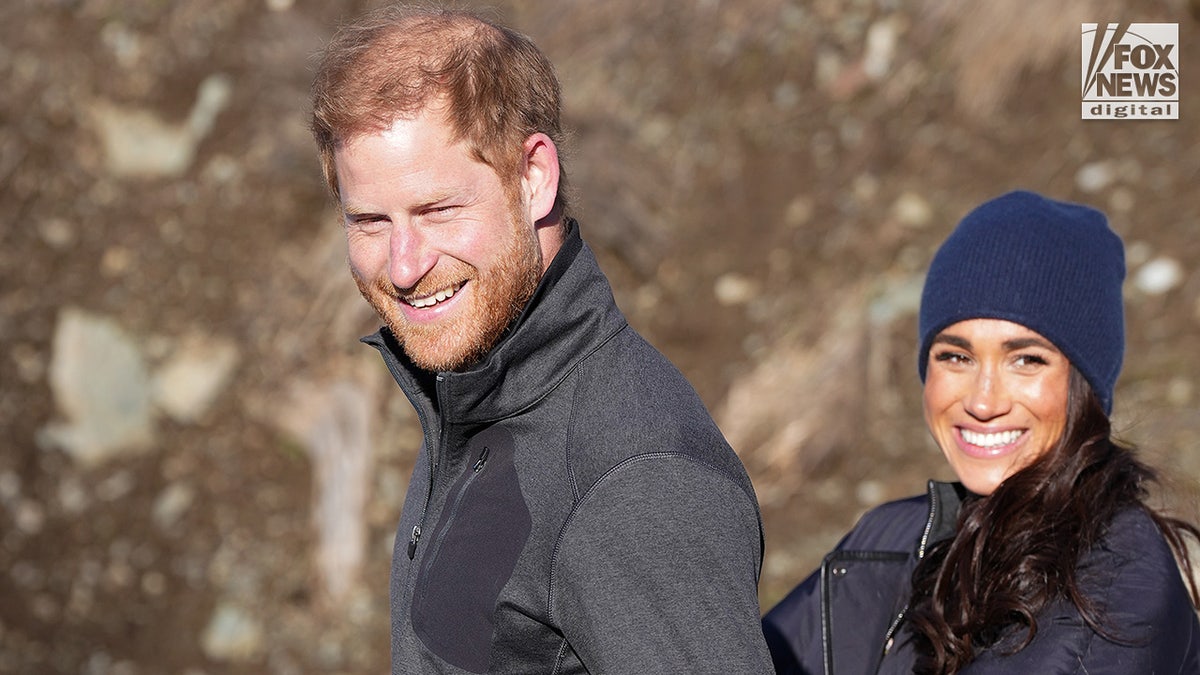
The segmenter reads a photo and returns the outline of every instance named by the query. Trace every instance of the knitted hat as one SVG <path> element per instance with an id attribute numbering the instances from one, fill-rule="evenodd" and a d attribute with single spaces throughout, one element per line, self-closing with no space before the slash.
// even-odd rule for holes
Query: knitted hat
<path id="1" fill-rule="evenodd" d="M 1114 385 L 1122 365 L 1124 346 L 1122 284 L 1125 274 L 1123 241 L 1109 228 L 1104 214 L 1090 207 L 1053 200 L 1031 192 L 1017 190 L 988 201 L 966 215 L 936 253 L 925 280 L 919 316 L 919 374 L 924 382 L 930 346 L 944 328 L 965 319 L 988 318 L 1012 321 L 1039 333 L 1053 343 L 1087 380 L 1107 411 L 1111 414 Z"/>

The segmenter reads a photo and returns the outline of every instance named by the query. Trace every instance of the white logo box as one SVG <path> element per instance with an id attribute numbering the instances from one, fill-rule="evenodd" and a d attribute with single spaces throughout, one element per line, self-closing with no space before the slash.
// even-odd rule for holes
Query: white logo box
<path id="1" fill-rule="evenodd" d="M 1082 119 L 1178 119 L 1180 95 L 1178 23 L 1083 23 L 1081 33 L 1082 81 Z"/>

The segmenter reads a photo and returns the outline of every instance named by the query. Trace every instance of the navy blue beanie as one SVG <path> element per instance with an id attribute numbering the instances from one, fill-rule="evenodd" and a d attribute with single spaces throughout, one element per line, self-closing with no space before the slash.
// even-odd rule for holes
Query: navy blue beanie
<path id="1" fill-rule="evenodd" d="M 1124 358 L 1124 325 L 1122 287 L 1125 274 L 1124 249 L 1121 239 L 1109 228 L 1105 214 L 1086 206 L 1053 200 L 1028 191 L 1014 191 L 984 203 L 966 215 L 936 253 L 924 283 L 919 316 L 919 374 L 924 382 L 929 352 L 934 338 L 946 327 L 967 319 L 984 318 L 1008 320 L 1031 329 L 1051 341 L 1085 377 L 1109 414 L 1112 409 L 1113 389 Z"/>

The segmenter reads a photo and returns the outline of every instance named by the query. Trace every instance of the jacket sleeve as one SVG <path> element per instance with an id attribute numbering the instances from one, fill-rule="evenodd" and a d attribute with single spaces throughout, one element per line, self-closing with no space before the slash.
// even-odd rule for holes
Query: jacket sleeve
<path id="1" fill-rule="evenodd" d="M 686 673 L 723 675 L 773 672 L 760 627 L 757 591 L 762 545 L 758 508 L 752 496 L 725 474 L 683 455 L 657 454 L 632 458 L 606 474 L 583 496 L 564 527 L 553 563 L 550 612 L 572 649 L 591 673 Z"/>

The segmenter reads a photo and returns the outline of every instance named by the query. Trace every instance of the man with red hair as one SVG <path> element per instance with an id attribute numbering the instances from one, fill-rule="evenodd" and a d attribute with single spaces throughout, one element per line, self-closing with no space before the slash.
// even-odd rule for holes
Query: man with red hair
<path id="1" fill-rule="evenodd" d="M 313 87 L 313 128 L 327 182 L 343 213 L 352 275 L 386 326 L 365 340 L 377 348 L 422 421 L 424 437 L 400 520 L 391 580 L 393 673 L 772 673 L 759 622 L 757 583 L 762 554 L 761 519 L 750 480 L 691 386 L 671 364 L 629 327 L 568 209 L 558 148 L 562 145 L 559 84 L 549 62 L 527 37 L 466 12 L 391 7 L 366 15 L 338 32 L 324 53 Z"/>

